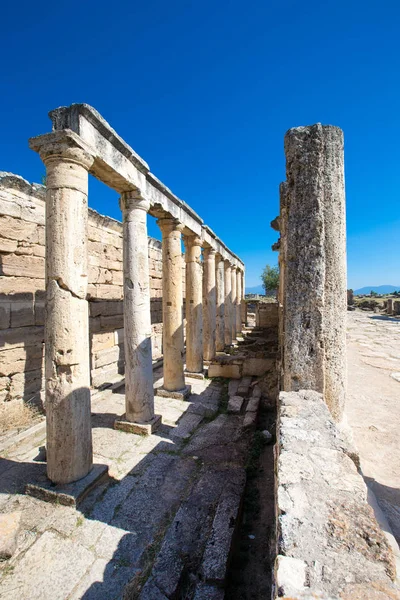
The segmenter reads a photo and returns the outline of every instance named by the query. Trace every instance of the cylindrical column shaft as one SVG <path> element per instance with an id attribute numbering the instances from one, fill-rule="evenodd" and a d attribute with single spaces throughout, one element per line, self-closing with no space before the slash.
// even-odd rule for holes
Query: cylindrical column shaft
<path id="1" fill-rule="evenodd" d="M 287 185 L 287 201 L 284 331 L 284 390 L 313 389 L 322 393 L 335 419 L 340 420 L 343 414 L 346 384 L 346 261 L 345 212 L 343 133 L 338 127 L 317 125 L 292 129 L 286 133 L 285 142 Z"/>
<path id="2" fill-rule="evenodd" d="M 237 291 L 236 268 L 232 265 L 231 272 L 231 318 L 232 340 L 235 341 L 237 334 L 237 328 L 236 330 L 237 324 L 236 318 L 237 306 Z"/>
<path id="3" fill-rule="evenodd" d="M 232 345 L 232 321 L 231 317 L 232 307 L 232 299 L 231 292 L 232 284 L 231 269 L 231 265 L 227 259 L 224 263 L 224 268 L 225 296 L 224 328 L 225 330 L 225 345 Z"/>
<path id="4" fill-rule="evenodd" d="M 188 372 L 195 373 L 201 373 L 203 370 L 203 316 L 202 280 L 203 272 L 201 257 L 201 252 L 202 240 L 196 236 L 184 236 L 185 250 L 186 274 L 186 368 Z"/>
<path id="5" fill-rule="evenodd" d="M 215 357 L 216 349 L 216 296 L 215 257 L 216 253 L 214 249 L 205 247 L 203 257 L 204 260 L 203 265 L 204 270 L 203 285 L 203 329 L 204 333 L 203 340 L 203 348 L 205 360 L 211 360 Z"/>
<path id="6" fill-rule="evenodd" d="M 247 305 L 245 299 L 245 274 L 242 270 L 241 274 L 242 280 L 242 290 L 241 311 L 241 320 L 243 325 L 247 327 Z"/>
<path id="7" fill-rule="evenodd" d="M 60 147 L 59 151 L 53 147 L 52 154 L 42 156 L 47 168 L 46 185 L 46 308 L 45 331 L 45 356 L 47 447 L 47 473 L 50 480 L 58 484 L 74 482 L 88 474 L 92 467 L 92 447 L 90 389 L 89 336 L 88 330 L 87 275 L 88 170 L 92 163 L 92 158 L 80 149 Z"/>
<path id="8" fill-rule="evenodd" d="M 242 297 L 242 284 L 241 273 L 239 269 L 238 268 L 236 272 L 237 290 L 237 298 L 236 321 L 236 326 L 237 334 L 241 333 L 242 329 L 241 311 Z"/>
<path id="9" fill-rule="evenodd" d="M 152 365 L 151 325 L 150 302 L 149 269 L 147 226 L 147 212 L 150 206 L 149 202 L 140 197 L 139 192 L 124 192 L 121 198 L 121 206 L 123 213 L 123 252 L 124 286 L 125 393 L 126 411 L 126 420 L 138 423 L 146 423 L 152 420 L 154 416 L 154 399 Z"/>
<path id="10" fill-rule="evenodd" d="M 216 351 L 223 351 L 225 347 L 225 333 L 224 320 L 225 298 L 225 284 L 224 265 L 224 261 L 221 255 L 217 253 L 216 258 Z"/>
<path id="11" fill-rule="evenodd" d="M 162 279 L 163 293 L 162 303 L 163 311 L 163 342 L 164 388 L 168 391 L 176 391 L 184 389 L 185 385 L 184 376 L 184 346 L 183 323 L 183 294 L 181 236 L 182 226 L 176 218 L 159 218 L 158 223 L 162 232 L 162 267 L 163 275 Z"/>

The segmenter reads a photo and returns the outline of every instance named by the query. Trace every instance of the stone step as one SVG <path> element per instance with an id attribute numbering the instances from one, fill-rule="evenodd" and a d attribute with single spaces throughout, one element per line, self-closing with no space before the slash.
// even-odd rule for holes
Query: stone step
<path id="1" fill-rule="evenodd" d="M 203 467 L 200 477 L 194 485 L 187 499 L 180 507 L 167 532 L 149 577 L 139 596 L 139 600 L 147 600 L 182 597 L 193 597 L 199 600 L 208 598 L 218 600 L 224 597 L 223 591 L 234 535 L 239 518 L 242 498 L 245 486 L 245 471 L 243 467 L 225 467 L 215 468 Z"/>

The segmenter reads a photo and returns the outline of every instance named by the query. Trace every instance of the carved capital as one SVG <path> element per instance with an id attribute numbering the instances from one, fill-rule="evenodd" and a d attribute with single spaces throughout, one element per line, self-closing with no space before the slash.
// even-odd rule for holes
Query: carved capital
<path id="1" fill-rule="evenodd" d="M 122 192 L 120 199 L 120 207 L 123 212 L 128 212 L 134 210 L 142 210 L 147 213 L 150 208 L 150 201 L 142 196 L 140 190 L 130 190 L 132 191 Z"/>

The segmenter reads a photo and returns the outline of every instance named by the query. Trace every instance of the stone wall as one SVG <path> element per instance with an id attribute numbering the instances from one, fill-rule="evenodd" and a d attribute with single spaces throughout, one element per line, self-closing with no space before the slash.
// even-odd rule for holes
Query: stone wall
<path id="1" fill-rule="evenodd" d="M 321 394 L 313 391 L 280 393 L 278 405 L 277 443 L 276 447 L 277 555 L 275 566 L 275 597 L 337 599 L 389 599 L 397 597 L 393 582 L 395 575 L 395 564 L 392 551 L 376 520 L 372 509 L 367 502 L 367 487 L 359 470 L 358 457 L 340 432 L 332 418 Z"/>
<path id="2" fill-rule="evenodd" d="M 20 177 L 12 174 L 0 173 L 0 278 L 1 282 L 0 307 L 0 402 L 18 399 L 37 400 L 43 387 L 43 357 L 45 286 L 45 192 L 43 185 L 30 184 Z M 122 224 L 89 209 L 89 237 L 88 244 L 89 260 L 88 287 L 90 320 L 91 380 L 93 386 L 97 387 L 112 381 L 124 372 L 123 320 Z M 162 291 L 161 242 L 149 237 L 152 337 L 153 360 L 162 356 Z"/>
<path id="3" fill-rule="evenodd" d="M 256 305 L 256 327 L 266 328 L 278 326 L 278 305 L 276 302 L 272 302 L 268 303 L 258 302 Z"/>

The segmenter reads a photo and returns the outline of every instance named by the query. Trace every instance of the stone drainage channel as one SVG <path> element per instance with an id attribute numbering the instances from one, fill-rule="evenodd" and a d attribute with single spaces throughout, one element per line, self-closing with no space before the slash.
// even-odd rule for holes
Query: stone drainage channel
<path id="1" fill-rule="evenodd" d="M 43 469 L 43 455 L 38 451 L 44 440 L 24 438 L 24 443 L 9 449 L 1 464 L 0 512 L 16 514 L 20 529 L 15 531 L 15 546 L 12 557 L 1 564 L 0 596 L 4 600 L 19 599 L 63 600 L 124 598 L 128 599 L 234 599 L 268 597 L 271 583 L 274 513 L 273 451 L 275 411 L 274 398 L 266 393 L 265 378 L 244 377 L 239 380 L 213 379 L 191 380 L 192 394 L 187 402 L 156 397 L 156 412 L 162 414 L 164 424 L 155 435 L 144 437 L 112 429 L 115 415 L 123 412 L 124 402 L 123 388 L 106 390 L 97 398 L 93 414 L 93 431 L 95 462 L 109 464 L 109 479 L 97 487 L 76 507 L 40 501 L 24 494 L 25 484 L 35 482 L 35 478 Z M 155 376 L 157 386 L 161 384 L 161 372 Z"/>

